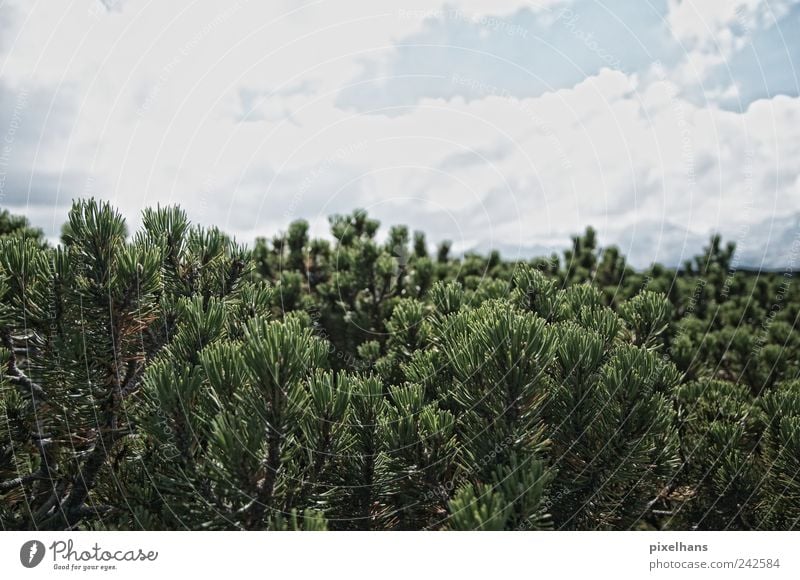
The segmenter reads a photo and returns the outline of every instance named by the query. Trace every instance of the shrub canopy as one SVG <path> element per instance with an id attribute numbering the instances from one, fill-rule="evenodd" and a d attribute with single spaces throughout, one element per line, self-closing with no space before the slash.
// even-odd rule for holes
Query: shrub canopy
<path id="1" fill-rule="evenodd" d="M 800 518 L 800 336 L 795 330 L 800 304 L 794 273 L 739 272 L 733 265 L 734 247 L 714 236 L 705 252 L 677 271 L 657 265 L 635 272 L 616 248 L 599 248 L 593 229 L 575 238 L 565 255 L 509 263 L 496 254 L 453 256 L 445 242 L 431 256 L 423 234 L 396 226 L 379 242 L 379 224 L 362 211 L 330 218 L 332 241 L 309 238 L 306 222 L 294 222 L 285 234 L 244 247 L 215 228 L 195 227 L 178 207 L 145 210 L 141 230 L 129 236 L 124 218 L 105 202 L 75 201 L 59 245 L 52 248 L 23 218 L 0 214 L 0 523 L 4 529 L 335 529 L 339 530 L 436 529 L 796 529 Z"/>

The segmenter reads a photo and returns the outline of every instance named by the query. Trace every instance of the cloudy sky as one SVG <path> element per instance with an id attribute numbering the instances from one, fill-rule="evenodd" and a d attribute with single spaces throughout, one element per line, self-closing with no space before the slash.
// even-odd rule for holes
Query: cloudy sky
<path id="1" fill-rule="evenodd" d="M 742 264 L 800 265 L 791 248 L 800 231 L 800 89 L 796 65 L 800 60 L 800 2 L 787 0 L 538 0 L 310 1 L 290 0 L 168 3 L 145 0 L 0 1 L 0 205 L 24 214 L 55 236 L 73 198 L 92 195 L 112 200 L 136 227 L 141 207 L 178 202 L 195 222 L 216 224 L 245 241 L 279 232 L 293 219 L 306 218 L 318 236 L 327 232 L 327 216 L 362 206 L 385 224 L 404 223 L 427 232 L 431 242 L 450 238 L 459 250 L 498 248 L 508 257 L 527 256 L 565 245 L 572 234 L 595 225 L 603 244 L 617 244 L 641 267 L 655 260 L 675 264 L 698 251 L 712 230 L 739 244 Z"/>

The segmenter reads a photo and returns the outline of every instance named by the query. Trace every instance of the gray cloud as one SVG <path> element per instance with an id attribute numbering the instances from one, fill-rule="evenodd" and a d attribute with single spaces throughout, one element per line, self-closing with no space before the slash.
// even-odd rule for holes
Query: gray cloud
<path id="1" fill-rule="evenodd" d="M 17 13 L 14 7 L 6 4 L 1 7 L 2 12 L 0 18 L 0 53 L 4 52 L 10 45 L 13 40 L 13 32 L 16 26 Z"/>
<path id="2" fill-rule="evenodd" d="M 0 204 L 8 206 L 55 206 L 62 197 L 69 199 L 85 190 L 86 182 L 79 170 L 69 170 L 63 173 L 42 167 L 41 159 L 67 135 L 67 128 L 74 109 L 71 98 L 55 98 L 51 92 L 40 88 L 11 87 L 0 81 Z"/>
<path id="3" fill-rule="evenodd" d="M 6 191 L 3 200 L 3 205 L 16 206 L 28 206 L 59 207 L 69 203 L 71 199 L 90 193 L 87 184 L 91 183 L 83 173 L 71 171 L 62 173 L 43 171 L 16 171 L 7 175 L 5 183 Z"/>
<path id="4" fill-rule="evenodd" d="M 490 147 L 484 147 L 461 151 L 451 154 L 444 158 L 438 165 L 439 169 L 445 171 L 462 168 L 484 163 L 499 161 L 505 158 L 513 152 L 513 144 L 506 140 L 500 141 Z"/>

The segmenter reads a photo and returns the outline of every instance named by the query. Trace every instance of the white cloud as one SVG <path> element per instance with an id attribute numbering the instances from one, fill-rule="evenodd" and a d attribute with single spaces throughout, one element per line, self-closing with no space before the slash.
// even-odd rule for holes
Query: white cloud
<path id="1" fill-rule="evenodd" d="M 745 37 L 754 30 L 772 26 L 787 14 L 794 0 L 669 0 L 668 21 L 672 31 L 678 39 L 690 48 L 707 48 L 717 47 L 723 55 L 729 55 L 732 51 L 740 49 L 745 41 Z"/>
<path id="2" fill-rule="evenodd" d="M 230 4 L 198 3 L 186 7 L 125 2 L 106 12 L 90 2 L 52 6 L 18 4 L 15 9 L 16 41 L 2 46 L 0 102 L 11 102 L 22 86 L 37 98 L 19 138 L 39 146 L 16 149 L 17 189 L 33 174 L 35 191 L 8 192 L 5 202 L 29 203 L 36 219 L 63 219 L 63 200 L 90 193 L 114 200 L 135 224 L 140 207 L 158 202 L 180 202 L 196 220 L 220 225 L 246 240 L 274 233 L 296 217 L 306 217 L 321 234 L 327 215 L 364 205 L 385 221 L 427 230 L 431 239 L 452 238 L 459 247 L 496 245 L 508 249 L 549 245 L 592 223 L 606 240 L 631 245 L 623 249 L 674 260 L 677 230 L 695 241 L 716 228 L 735 236 L 740 224 L 789 215 L 799 204 L 800 101 L 789 96 L 754 102 L 740 115 L 685 98 L 685 81 L 675 69 L 626 71 L 605 68 L 583 72 L 578 80 L 536 95 L 514 90 L 521 78 L 498 84 L 478 66 L 468 78 L 443 69 L 438 82 L 459 88 L 446 94 L 426 93 L 424 84 L 399 115 L 365 114 L 338 105 L 342 88 L 363 76 L 365 61 L 397 49 L 395 44 L 430 25 L 386 0 L 370 3 L 317 2 L 304 6 L 292 2 L 264 3 L 239 1 Z M 485 13 L 486 3 L 469 0 L 436 5 L 421 1 L 404 5 L 404 10 L 460 10 L 474 22 L 491 15 L 511 25 L 525 2 L 501 2 Z M 673 5 L 669 20 L 677 35 L 693 46 L 695 62 L 717 57 L 704 49 L 703 31 L 690 22 L 686 3 Z M 730 10 L 703 13 L 718 33 L 730 19 Z M 755 6 L 748 17 L 758 25 L 762 8 Z M 392 100 L 365 99 L 377 106 L 392 105 Z M 645 241 L 630 238 L 632 230 L 648 234 Z M 583 41 L 574 50 L 588 50 Z"/>
<path id="3" fill-rule="evenodd" d="M 703 99 L 718 103 L 736 103 L 741 96 L 739 92 L 741 83 L 770 86 L 769 78 L 775 71 L 768 70 L 770 56 L 762 46 L 763 54 L 759 55 L 756 42 L 765 31 L 777 28 L 772 34 L 779 39 L 795 24 L 787 24 L 785 33 L 778 26 L 800 3 L 796 0 L 669 0 L 667 23 L 685 55 L 683 61 L 676 68 L 675 74 L 682 84 L 694 91 L 698 100 Z M 751 51 L 758 62 L 758 76 L 742 79 L 737 68 L 736 57 Z M 785 55 L 790 52 L 785 43 L 781 41 L 783 51 Z"/>

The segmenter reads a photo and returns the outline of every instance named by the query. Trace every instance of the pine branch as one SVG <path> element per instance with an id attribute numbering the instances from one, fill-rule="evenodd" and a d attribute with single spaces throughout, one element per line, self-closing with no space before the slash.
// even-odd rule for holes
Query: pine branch
<path id="1" fill-rule="evenodd" d="M 17 363 L 16 352 L 14 348 L 10 330 L 4 329 L 1 336 L 3 347 L 10 352 L 7 368 L 8 379 L 14 384 L 19 386 L 24 394 L 30 393 L 34 399 L 38 398 L 41 402 L 47 399 L 45 391 L 39 384 L 33 381 L 28 377 L 18 368 Z"/>
<path id="2" fill-rule="evenodd" d="M 4 492 L 40 479 L 47 479 L 47 471 L 40 468 L 34 472 L 25 476 L 21 476 L 10 480 L 0 482 L 0 492 Z"/>
<path id="3" fill-rule="evenodd" d="M 247 519 L 247 527 L 250 529 L 256 529 L 261 525 L 266 509 L 270 506 L 274 490 L 274 486 L 277 478 L 277 473 L 280 466 L 280 450 L 281 438 L 280 434 L 272 432 L 268 439 L 268 445 L 267 456 L 264 463 L 265 475 L 259 488 L 256 500 Z"/>

